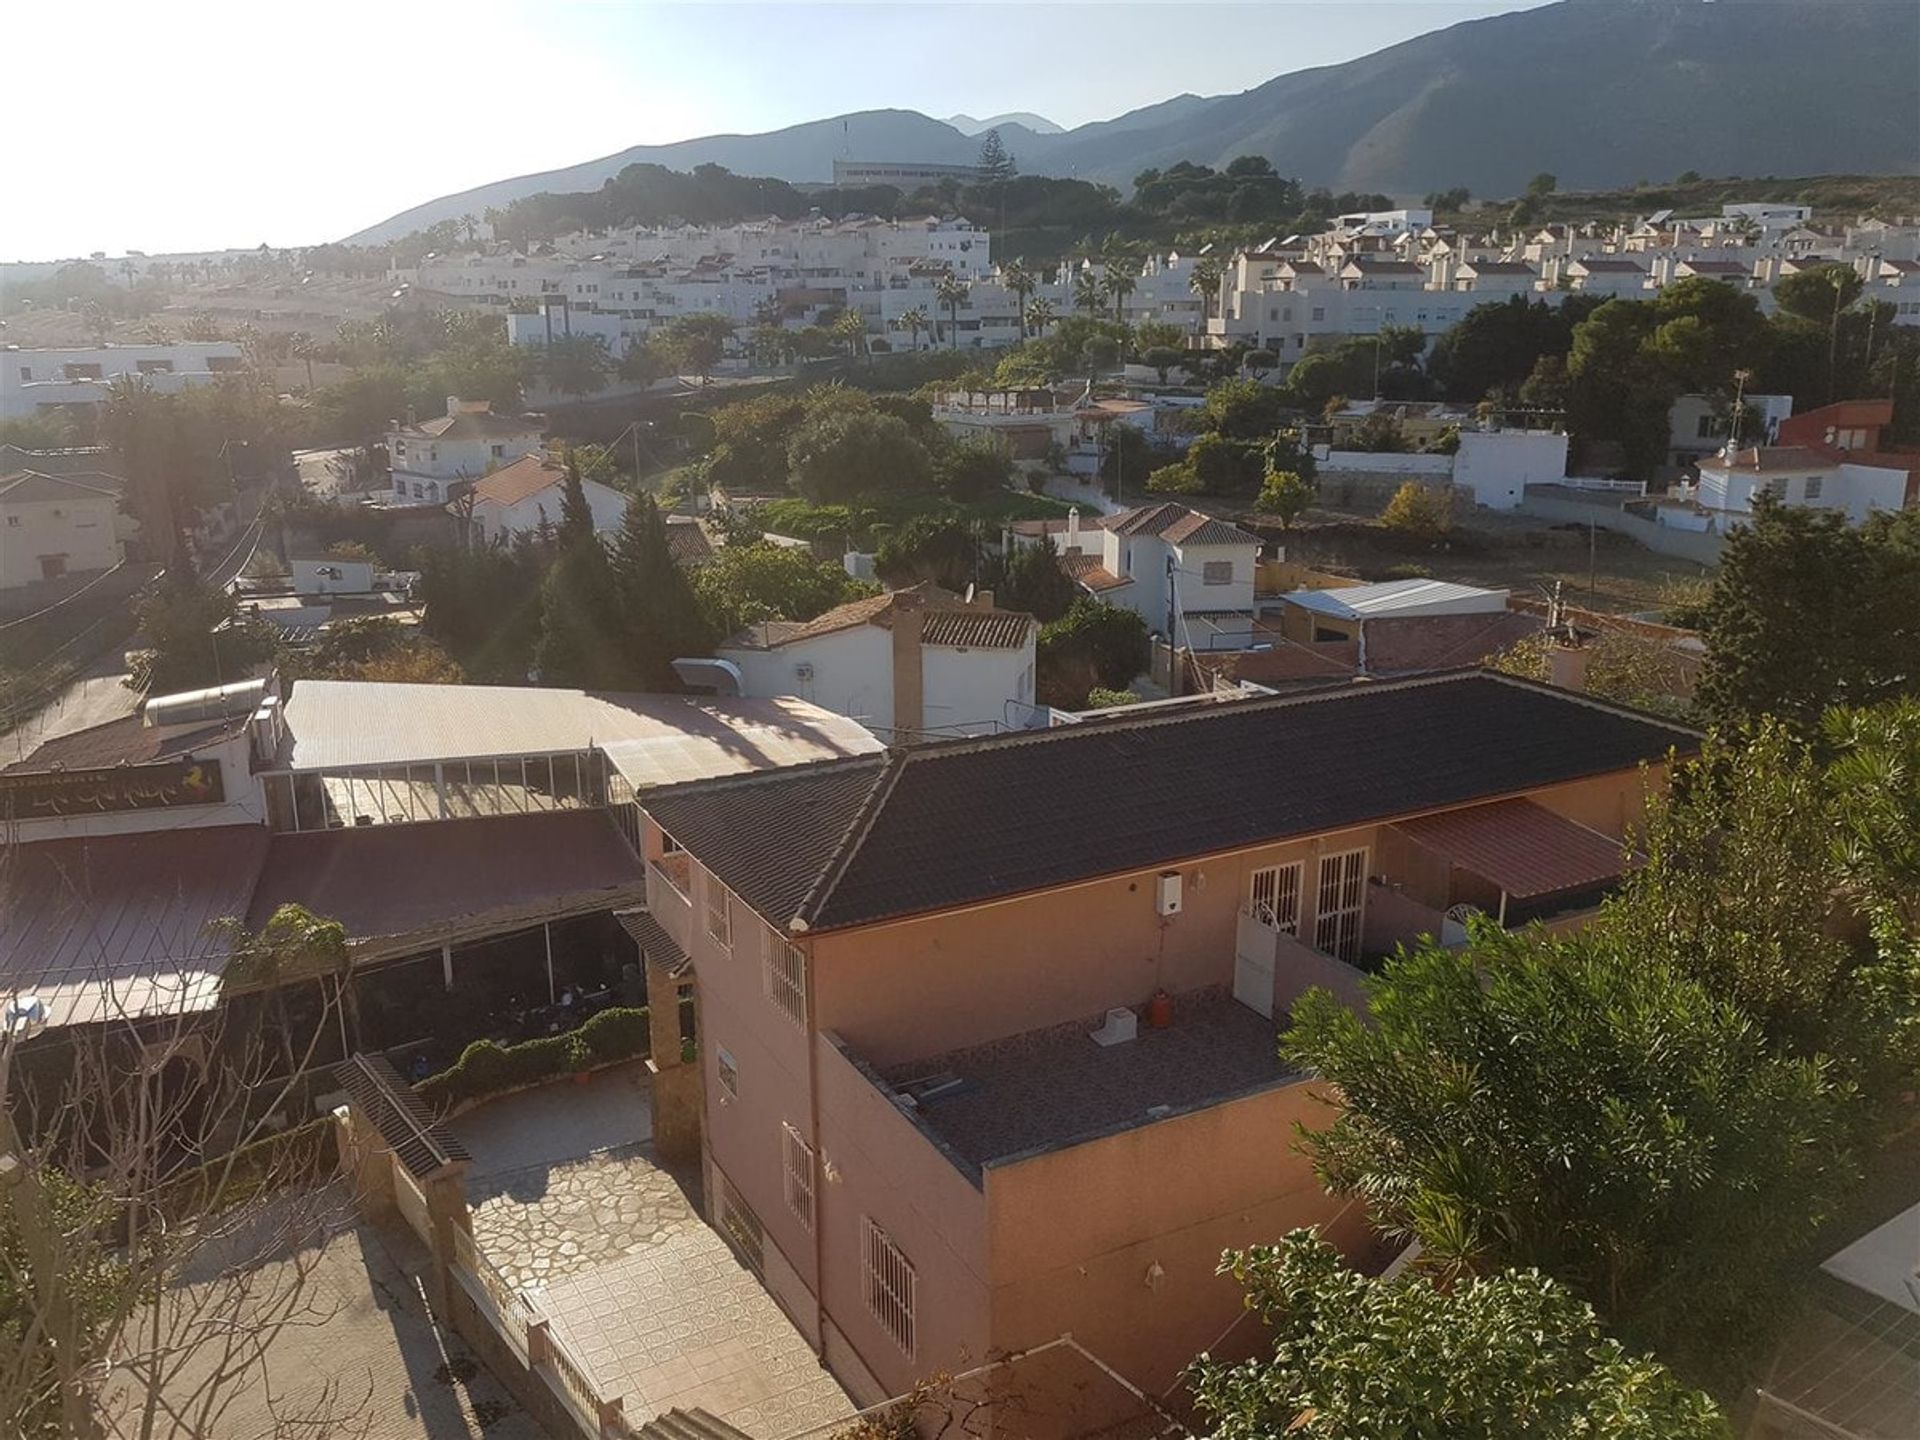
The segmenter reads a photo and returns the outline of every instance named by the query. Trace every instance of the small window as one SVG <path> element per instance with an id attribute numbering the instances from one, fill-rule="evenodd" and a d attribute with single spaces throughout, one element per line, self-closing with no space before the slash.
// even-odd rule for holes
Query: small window
<path id="1" fill-rule="evenodd" d="M 1808 476 L 1805 481 L 1804 498 L 1808 501 L 1814 501 L 1822 496 L 1824 481 L 1824 476 Z"/>
<path id="2" fill-rule="evenodd" d="M 705 877 L 705 924 L 707 935 L 729 951 L 732 945 L 730 905 L 730 896 L 724 885 L 708 871 Z"/>
<path id="3" fill-rule="evenodd" d="M 1250 910 L 1255 918 L 1285 934 L 1298 936 L 1299 908 L 1304 862 L 1295 862 L 1289 865 L 1265 867 L 1254 871 L 1250 879 Z"/>
<path id="4" fill-rule="evenodd" d="M 9 527 L 20 527 L 22 523 L 22 518 L 16 514 L 11 514 L 7 516 L 7 523 Z"/>
<path id="5" fill-rule="evenodd" d="M 789 1208 L 809 1232 L 814 1228 L 814 1151 L 794 1126 L 783 1122 L 782 1129 L 786 1200 Z"/>
<path id="6" fill-rule="evenodd" d="M 863 1289 L 869 1311 L 910 1360 L 915 1352 L 915 1306 L 917 1277 L 911 1264 L 885 1231 L 869 1217 L 862 1216 Z"/>
<path id="7" fill-rule="evenodd" d="M 717 1072 L 719 1084 L 725 1098 L 737 1100 L 739 1095 L 737 1066 L 733 1055 L 723 1047 L 716 1047 Z"/>
<path id="8" fill-rule="evenodd" d="M 140 374 L 170 373 L 174 370 L 173 362 L 168 359 L 149 359 L 137 361 L 137 369 Z"/>
<path id="9" fill-rule="evenodd" d="M 1321 322 L 1325 320 L 1325 311 L 1324 307 L 1313 307 L 1312 314 L 1312 320 L 1316 322 Z"/>
<path id="10" fill-rule="evenodd" d="M 103 378 L 102 365 L 95 363 L 76 362 L 63 365 L 64 377 L 69 380 L 98 380 Z"/>
<path id="11" fill-rule="evenodd" d="M 32 367 L 22 366 L 19 372 L 19 376 L 22 383 L 31 382 L 34 378 Z"/>
<path id="12" fill-rule="evenodd" d="M 207 358 L 206 365 L 208 373 L 227 373 L 238 372 L 242 367 L 242 358 L 237 356 L 213 356 Z"/>
<path id="13" fill-rule="evenodd" d="M 788 1018 L 804 1028 L 807 1018 L 807 968 L 805 952 L 778 936 L 770 938 L 765 969 L 767 995 Z"/>
<path id="14" fill-rule="evenodd" d="M 1203 583 L 1208 586 L 1222 586 L 1232 584 L 1234 579 L 1234 569 L 1232 561 L 1208 561 L 1203 564 Z"/>
<path id="15" fill-rule="evenodd" d="M 492 457 L 496 459 L 504 458 L 505 448 L 505 444 L 494 444 L 490 447 Z"/>

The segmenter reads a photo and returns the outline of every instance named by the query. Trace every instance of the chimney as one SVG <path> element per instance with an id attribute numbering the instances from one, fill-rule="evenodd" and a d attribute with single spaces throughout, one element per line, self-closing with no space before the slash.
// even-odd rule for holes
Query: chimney
<path id="1" fill-rule="evenodd" d="M 1080 518 L 1078 506 L 1069 508 L 1066 525 L 1064 553 L 1072 553 L 1078 549 L 1080 541 Z"/>
<path id="2" fill-rule="evenodd" d="M 455 417 L 461 413 L 461 397 L 449 395 L 446 400 L 446 416 Z"/>
<path id="3" fill-rule="evenodd" d="M 925 616 L 925 595 L 917 590 L 896 591 L 892 598 L 891 646 L 894 738 L 896 743 L 907 743 L 918 738 L 923 722 L 923 658 L 922 639 Z"/>
<path id="4" fill-rule="evenodd" d="M 1554 640 L 1548 652 L 1549 683 L 1556 687 L 1576 691 L 1585 691 L 1587 682 L 1588 652 L 1577 638 Z"/>

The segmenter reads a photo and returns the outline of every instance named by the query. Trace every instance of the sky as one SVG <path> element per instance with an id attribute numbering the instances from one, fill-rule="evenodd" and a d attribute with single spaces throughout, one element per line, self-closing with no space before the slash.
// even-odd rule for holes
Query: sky
<path id="1" fill-rule="evenodd" d="M 1260 3 L 1022 3 L 717 3 L 520 3 L 340 0 L 324 5 L 198 0 L 187 6 L 99 1 L 89 4 L 17 4 L 0 13 L 11 115 L 36 117 L 0 137 L 0 260 L 306 244 L 339 238 L 438 195 L 646 145 L 724 132 L 750 133 L 861 109 L 908 107 L 935 116 L 1034 111 L 1068 128 L 1187 92 L 1240 92 L 1282 73 L 1353 58 L 1451 23 L 1538 5 L 1543 0 L 1264 0 Z"/>

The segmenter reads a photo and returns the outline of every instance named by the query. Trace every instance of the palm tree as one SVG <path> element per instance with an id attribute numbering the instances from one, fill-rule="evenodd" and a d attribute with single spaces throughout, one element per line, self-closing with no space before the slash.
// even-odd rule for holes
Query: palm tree
<path id="1" fill-rule="evenodd" d="M 957 313 L 959 306 L 968 299 L 968 287 L 953 274 L 949 273 L 941 277 L 935 288 L 936 301 L 949 311 L 949 348 L 957 348 Z"/>
<path id="2" fill-rule="evenodd" d="M 1023 342 L 1027 338 L 1026 309 L 1027 302 L 1037 285 L 1036 277 L 1018 258 L 1001 267 L 1001 284 L 1015 296 L 1020 328 L 1020 338 Z"/>
<path id="3" fill-rule="evenodd" d="M 1044 336 L 1047 327 L 1054 323 L 1057 317 L 1053 307 L 1048 300 L 1043 298 L 1033 301 L 1026 309 L 1023 316 L 1024 323 L 1030 327 L 1036 336 Z"/>
<path id="4" fill-rule="evenodd" d="M 848 342 L 850 358 L 857 358 L 866 337 L 866 326 L 864 316 L 857 310 L 848 309 L 836 318 L 831 328 L 836 337 Z"/>
<path id="5" fill-rule="evenodd" d="M 1137 289 L 1137 282 L 1130 270 L 1123 264 L 1110 264 L 1102 285 L 1105 295 L 1114 302 L 1114 320 L 1125 324 L 1125 301 Z"/>
<path id="6" fill-rule="evenodd" d="M 1100 279 L 1091 269 L 1083 268 L 1075 276 L 1072 286 L 1072 295 L 1075 308 L 1085 308 L 1090 316 L 1097 314 L 1102 300 L 1102 288 Z"/>
<path id="7" fill-rule="evenodd" d="M 924 308 L 914 307 L 902 313 L 895 322 L 896 327 L 905 327 L 911 332 L 913 350 L 918 351 L 918 336 L 931 328 L 929 316 Z"/>
<path id="8" fill-rule="evenodd" d="M 1221 265 L 1215 257 L 1207 256 L 1197 260 L 1190 274 L 1190 289 L 1201 296 L 1203 303 L 1203 318 L 1212 319 L 1213 307 L 1223 273 Z"/>

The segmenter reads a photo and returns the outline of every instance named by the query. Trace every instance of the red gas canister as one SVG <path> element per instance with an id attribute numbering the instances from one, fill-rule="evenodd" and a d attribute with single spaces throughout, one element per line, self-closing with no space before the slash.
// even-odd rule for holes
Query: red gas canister
<path id="1" fill-rule="evenodd" d="M 1172 1020 L 1173 1004 L 1171 997 L 1163 990 L 1159 990 L 1152 996 L 1147 1005 L 1147 1019 L 1150 1027 L 1157 1029 L 1169 1028 Z"/>

